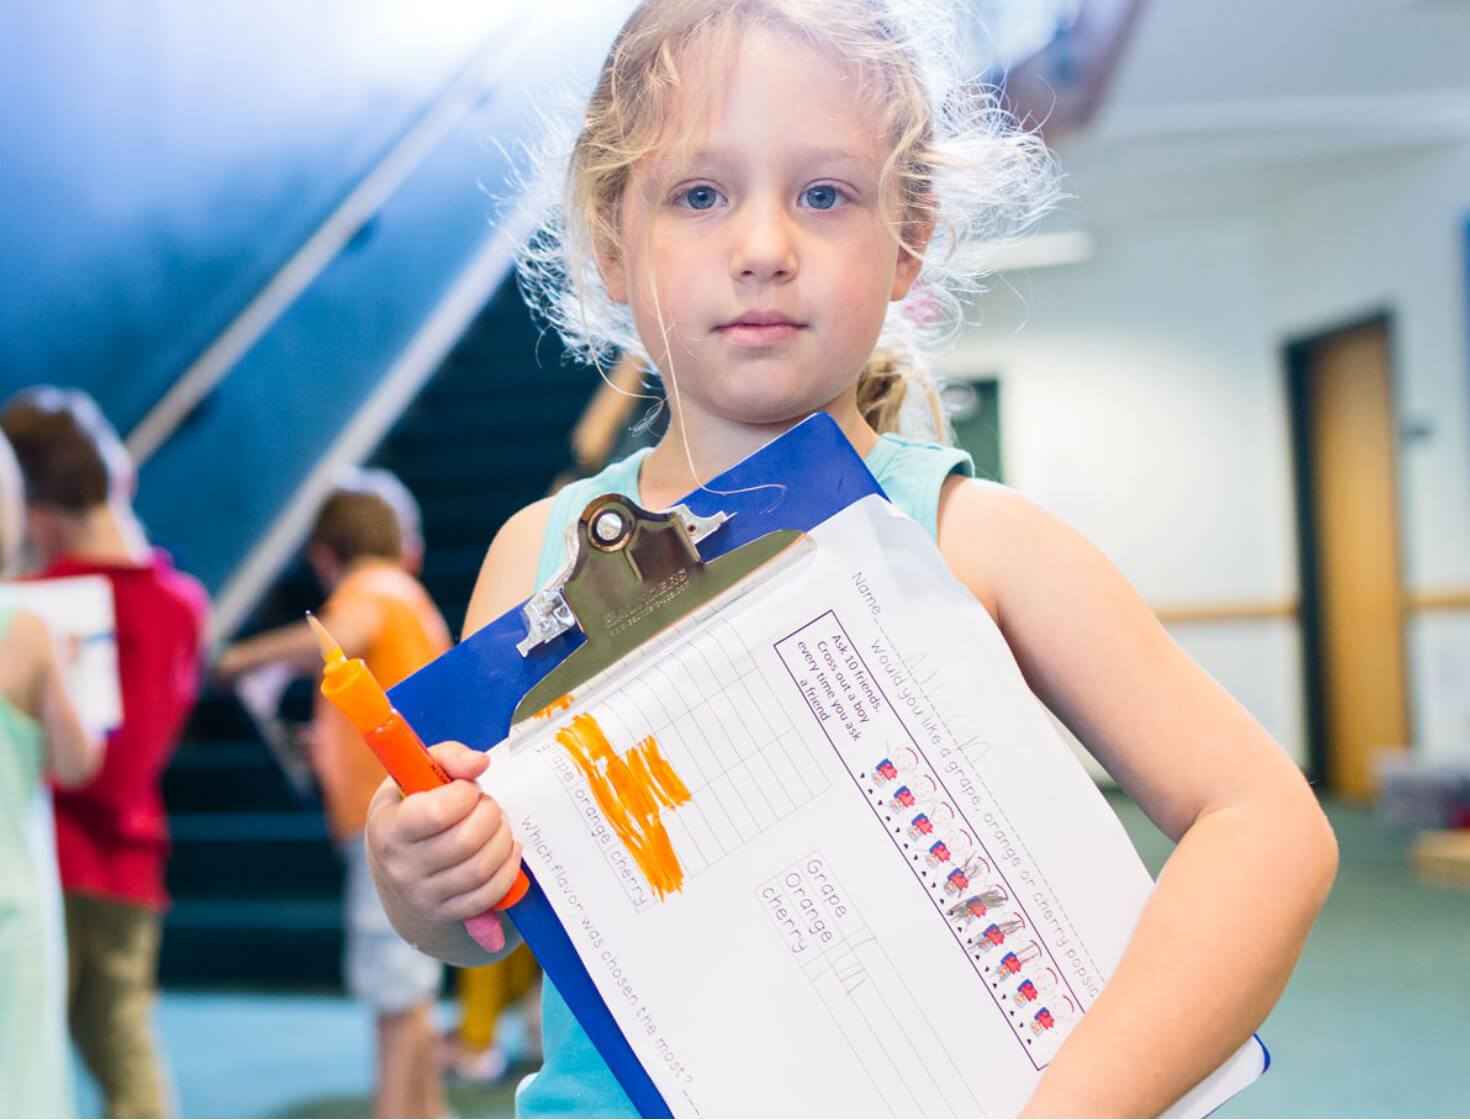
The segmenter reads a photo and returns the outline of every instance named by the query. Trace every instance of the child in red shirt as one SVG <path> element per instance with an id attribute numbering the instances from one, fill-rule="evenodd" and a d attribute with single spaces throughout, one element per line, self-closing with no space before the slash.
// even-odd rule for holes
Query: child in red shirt
<path id="1" fill-rule="evenodd" d="M 108 1115 L 165 1115 L 169 1109 L 166 1080 L 151 1025 L 162 917 L 168 903 L 163 877 L 170 839 L 161 795 L 161 777 L 199 692 L 208 599 L 201 585 L 173 569 L 166 554 L 151 548 L 130 507 L 134 474 L 123 444 L 90 397 L 79 391 L 40 387 L 17 394 L 0 413 L 0 427 L 13 445 L 25 480 L 27 534 L 43 566 L 38 578 L 101 574 L 110 580 L 114 595 L 123 723 L 109 736 L 100 773 L 84 787 L 54 793 L 58 861 L 65 901 L 69 973 L 69 1018 L 73 1039 L 104 1093 Z"/>

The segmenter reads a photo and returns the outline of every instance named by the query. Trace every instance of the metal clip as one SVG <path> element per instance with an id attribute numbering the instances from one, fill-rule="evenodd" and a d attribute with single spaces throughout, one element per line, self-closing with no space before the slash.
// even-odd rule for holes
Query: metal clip
<path id="1" fill-rule="evenodd" d="M 681 528 L 688 544 L 696 546 L 726 523 L 732 516 L 721 511 L 703 517 L 695 514 L 682 504 L 671 507 L 665 514 L 651 514 L 615 495 L 605 495 L 591 502 L 576 523 L 569 525 L 566 533 L 565 562 L 545 588 L 535 594 L 522 608 L 528 634 L 516 647 L 523 658 L 538 647 L 579 626 L 579 621 L 565 597 L 564 590 L 582 558 L 581 544 L 584 537 L 592 548 L 606 553 L 625 550 L 640 517 L 650 522 L 667 521 Z M 700 561 L 696 551 L 692 560 Z"/>
<path id="2" fill-rule="evenodd" d="M 702 518 L 681 504 L 661 513 L 647 512 L 623 496 L 609 493 L 591 501 L 567 532 L 567 562 L 548 585 L 523 608 L 528 635 L 516 646 L 523 657 L 572 629 L 581 629 L 587 639 L 535 685 L 517 707 L 513 720 L 541 712 L 657 635 L 720 596 L 800 540 L 803 534 L 792 530 L 775 530 L 707 562 L 696 547 L 731 519 L 722 511 Z"/>

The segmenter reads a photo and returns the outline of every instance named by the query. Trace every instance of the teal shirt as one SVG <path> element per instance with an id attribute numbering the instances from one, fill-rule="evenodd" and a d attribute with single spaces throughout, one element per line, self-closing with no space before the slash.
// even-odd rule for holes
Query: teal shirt
<path id="1" fill-rule="evenodd" d="M 45 745 L 41 726 L 0 696 L 0 1116 L 64 1116 L 72 1114 L 70 1072 L 66 1048 L 64 946 L 60 944 L 59 887 L 48 812 L 42 812 Z M 0 607 L 0 639 L 14 618 L 13 608 Z"/>
<path id="2" fill-rule="evenodd" d="M 541 1070 L 523 1081 L 516 1094 L 516 1112 L 521 1117 L 636 1117 L 638 1113 L 554 986 L 548 980 L 543 986 L 542 1032 L 545 1061 Z M 938 502 L 942 486 L 950 473 L 974 474 L 973 462 L 965 451 L 884 435 L 864 461 L 892 503 L 920 523 L 932 538 L 937 537 Z M 641 503 L 638 481 L 641 464 L 650 449 L 642 449 L 611 465 L 593 477 L 571 483 L 558 492 L 550 510 L 535 583 L 543 588 L 565 561 L 565 530 L 593 497 L 614 491 Z"/>

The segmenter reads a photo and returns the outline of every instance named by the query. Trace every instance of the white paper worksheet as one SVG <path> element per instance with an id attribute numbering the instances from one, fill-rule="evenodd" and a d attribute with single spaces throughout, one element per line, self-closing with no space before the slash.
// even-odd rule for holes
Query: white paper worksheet
<path id="1" fill-rule="evenodd" d="M 1033 698 L 992 619 L 949 573 L 925 532 L 879 497 L 867 497 L 811 531 L 813 545 L 718 612 L 696 615 L 617 672 L 593 682 L 494 753 L 482 785 L 505 807 L 531 867 L 619 1025 L 675 1115 L 1013 1116 L 1114 968 L 1153 885 L 1119 822 Z M 1175 1111 L 1199 1116 L 1260 1074 L 1264 1053 L 1254 1040 Z"/>
<path id="2" fill-rule="evenodd" d="M 111 583 L 104 575 L 89 575 L 29 581 L 0 583 L 0 603 L 28 609 L 44 620 L 61 649 L 65 686 L 84 727 L 93 734 L 103 735 L 120 725 L 123 714 L 118 669 L 114 601 Z"/>

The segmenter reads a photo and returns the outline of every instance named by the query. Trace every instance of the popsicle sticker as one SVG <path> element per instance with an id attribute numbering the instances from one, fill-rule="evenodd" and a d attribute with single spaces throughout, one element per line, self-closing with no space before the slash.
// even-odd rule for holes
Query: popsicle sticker
<path id="1" fill-rule="evenodd" d="M 996 962 L 995 970 L 1003 976 L 1015 975 L 1020 974 L 1025 967 L 1039 958 L 1040 950 L 1034 941 L 1018 950 L 1009 951 Z"/>
<path id="2" fill-rule="evenodd" d="M 1039 1036 L 1054 1029 L 1059 1023 L 1064 1022 L 1071 1017 L 1073 1008 L 1070 1000 L 1063 997 L 1060 1001 L 1052 1005 L 1040 1007 L 1033 1016 L 1030 1024 L 1033 1035 Z"/>
<path id="3" fill-rule="evenodd" d="M 990 887 L 951 906 L 948 912 L 951 918 L 960 919 L 967 925 L 985 917 L 989 909 L 1000 905 L 1009 900 L 1004 890 L 998 887 Z"/>
<path id="4" fill-rule="evenodd" d="M 1027 976 L 1017 987 L 1014 994 L 1014 1002 L 1020 1007 L 1036 1001 L 1056 987 L 1056 976 L 1052 969 L 1046 968 L 1033 976 Z"/>
<path id="5" fill-rule="evenodd" d="M 901 773 L 913 768 L 918 760 L 913 751 L 905 749 L 897 751 L 881 759 L 874 765 L 871 775 L 874 785 L 881 787 L 890 782 L 898 780 Z"/>
<path id="6" fill-rule="evenodd" d="M 886 803 L 892 811 L 898 811 L 919 809 L 932 804 L 932 795 L 936 789 L 934 781 L 926 776 L 921 775 L 917 778 L 896 788 Z"/>
<path id="7" fill-rule="evenodd" d="M 605 818 L 659 897 L 682 888 L 684 874 L 660 816 L 661 807 L 672 811 L 692 798 L 673 767 L 661 755 L 652 735 L 620 757 L 613 749 L 593 716 L 582 712 L 555 733 L 555 739 L 565 749 L 584 776 Z"/>
<path id="8" fill-rule="evenodd" d="M 946 877 L 944 887 L 945 893 L 951 895 L 962 895 L 969 889 L 972 880 L 988 874 L 990 870 L 989 864 L 981 855 L 976 854 L 971 856 L 959 867 L 950 872 Z"/>
<path id="9" fill-rule="evenodd" d="M 970 848 L 972 841 L 968 834 L 961 830 L 955 830 L 945 839 L 936 841 L 930 846 L 926 861 L 930 867 L 937 867 L 954 859 Z"/>

